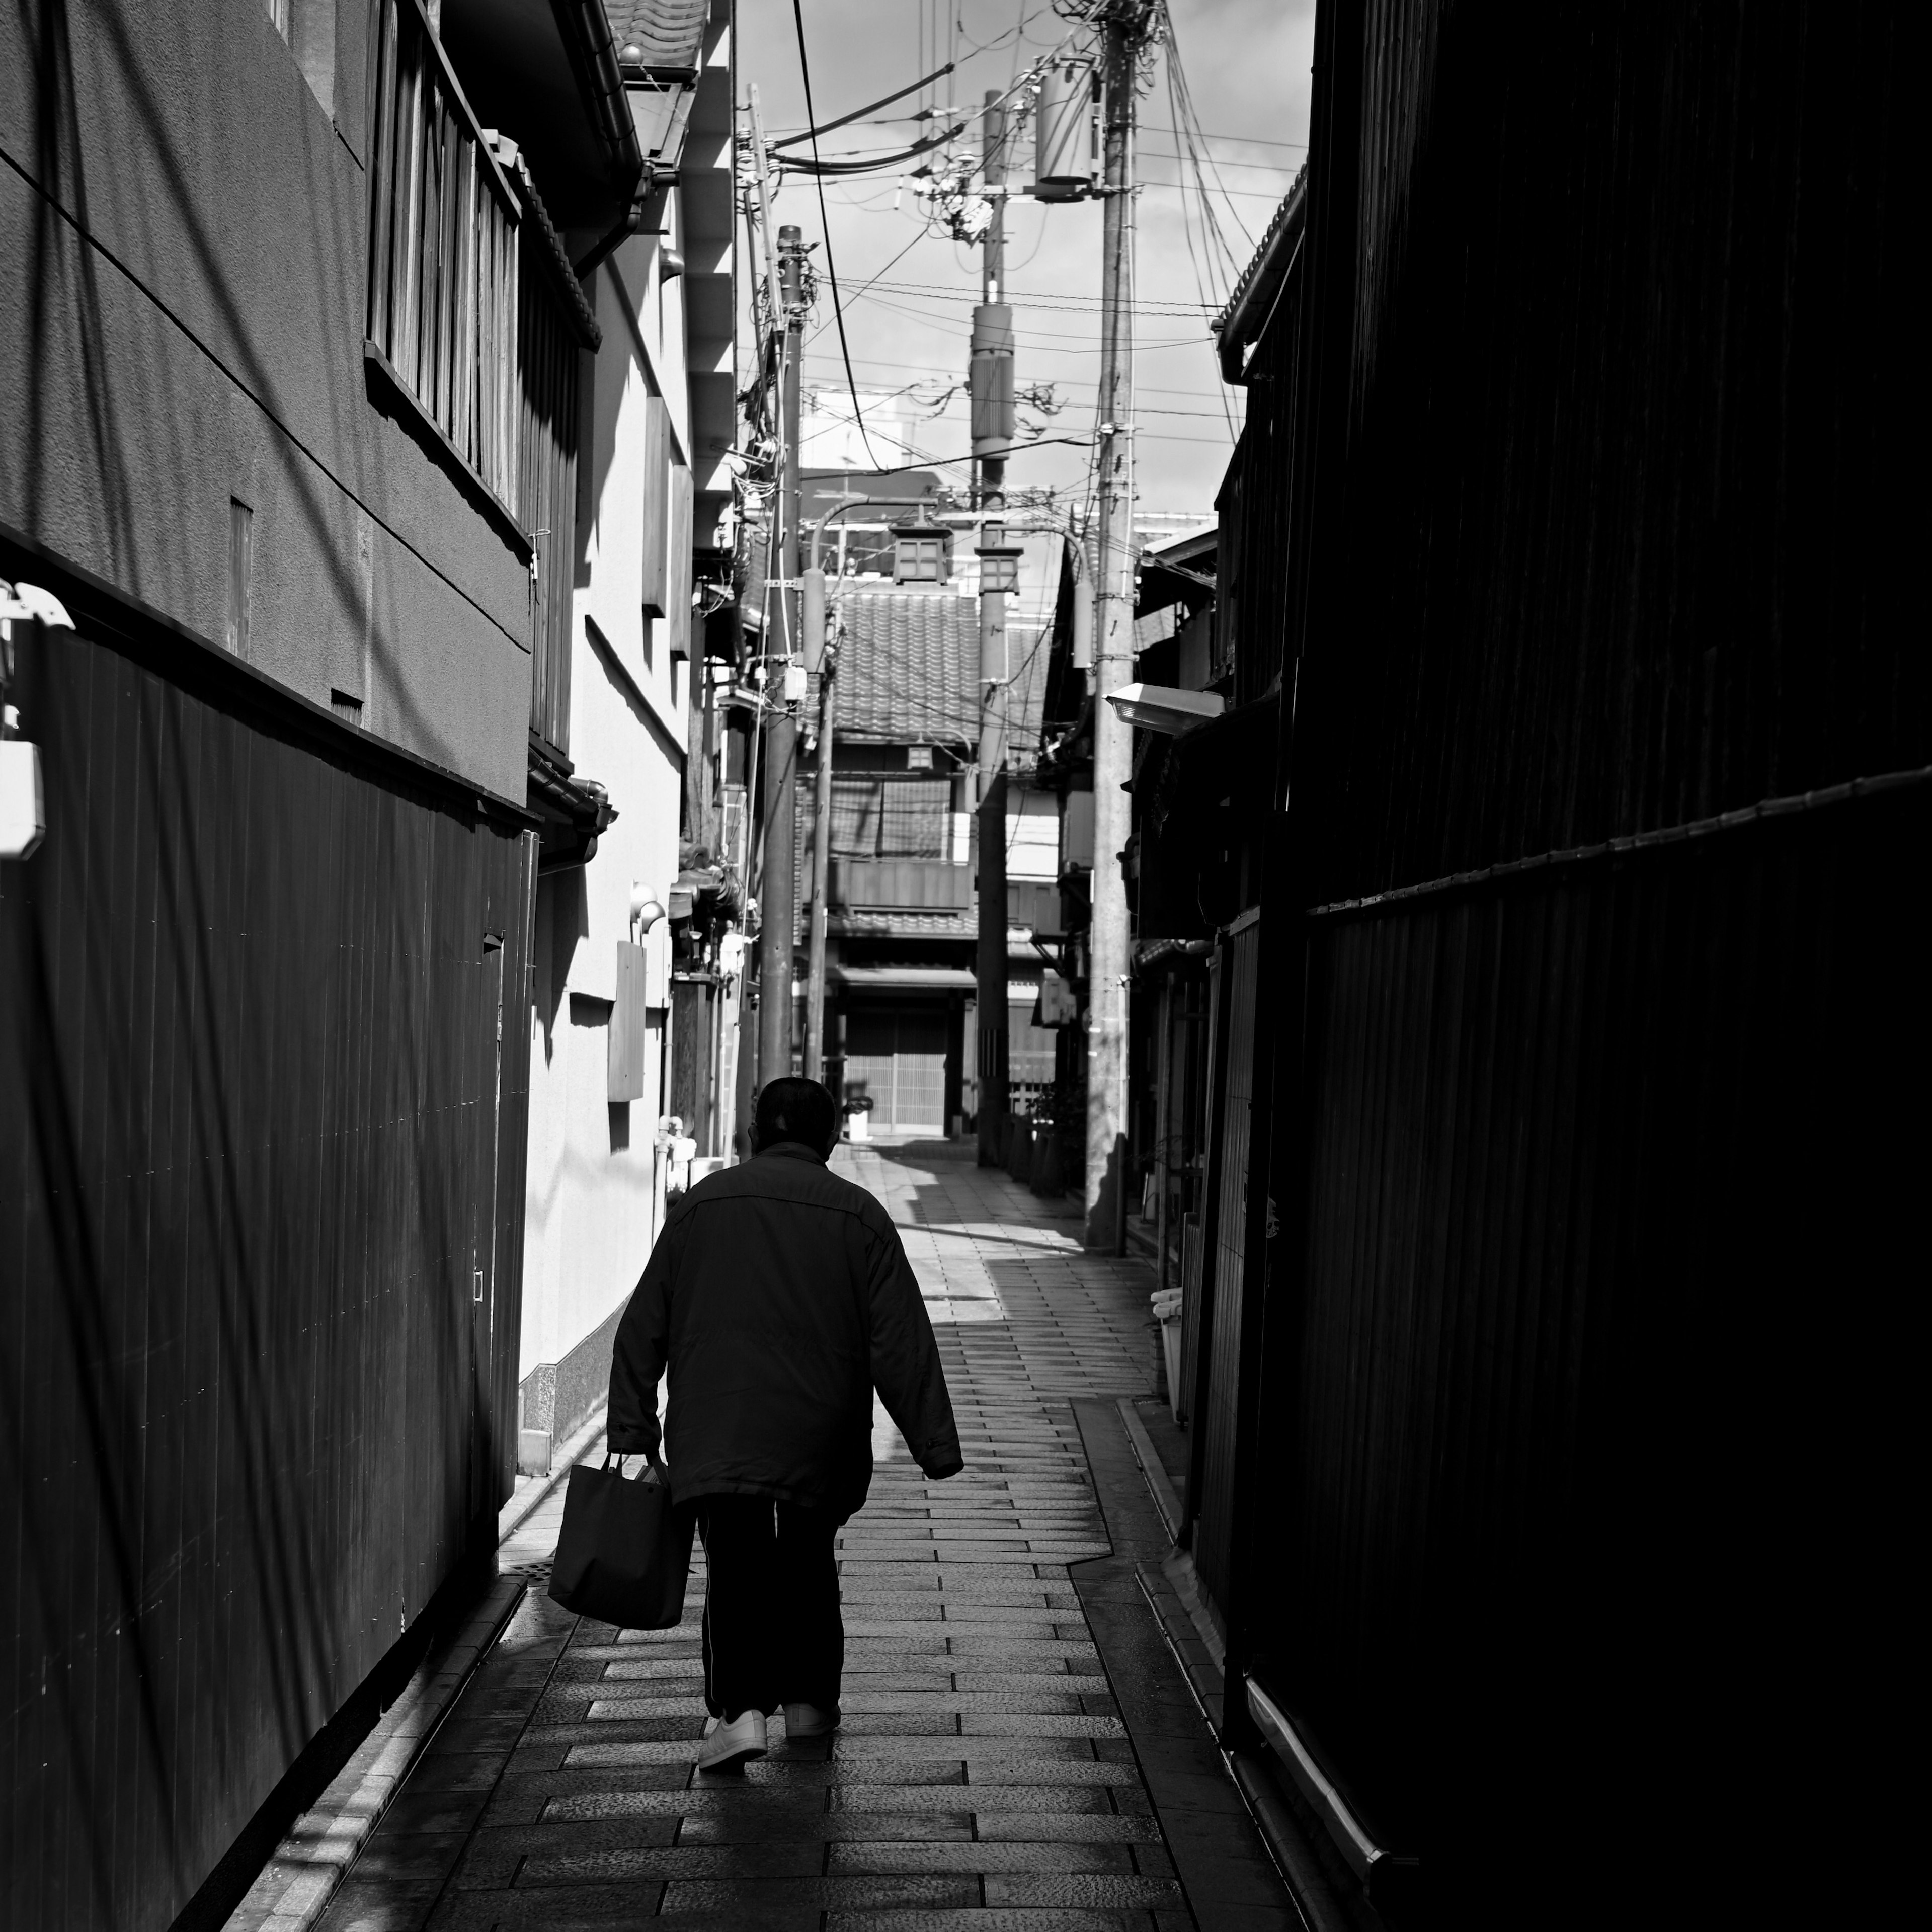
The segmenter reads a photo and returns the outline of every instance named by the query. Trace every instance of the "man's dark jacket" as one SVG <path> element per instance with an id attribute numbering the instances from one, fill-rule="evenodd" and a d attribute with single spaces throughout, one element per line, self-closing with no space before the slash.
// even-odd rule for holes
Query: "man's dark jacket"
<path id="1" fill-rule="evenodd" d="M 670 1376 L 664 1444 L 675 1501 L 718 1492 L 754 1495 L 852 1514 L 869 1486 L 873 1388 L 928 1478 L 949 1477 L 963 1467 L 958 1435 L 934 1336 L 917 1283 L 890 1217 L 873 1196 L 829 1172 L 819 1154 L 786 1141 L 702 1180 L 674 1207 L 616 1332 L 610 1387 L 607 1442 L 616 1453 L 650 1453 L 659 1444 L 655 1391 L 668 1362 Z"/>

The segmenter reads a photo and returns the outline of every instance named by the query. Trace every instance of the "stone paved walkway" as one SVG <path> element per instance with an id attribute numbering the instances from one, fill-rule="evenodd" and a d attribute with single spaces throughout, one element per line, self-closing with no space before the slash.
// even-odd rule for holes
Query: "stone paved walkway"
<path id="1" fill-rule="evenodd" d="M 948 1483 L 928 1484 L 882 1414 L 874 1430 L 878 1468 L 868 1504 L 844 1532 L 840 1563 L 848 1640 L 844 1726 L 834 1739 L 788 1745 L 775 1719 L 772 1755 L 736 1777 L 700 1777 L 692 1762 L 703 1722 L 698 1626 L 704 1580 L 696 1567 L 683 1625 L 670 1632 L 621 1632 L 565 1614 L 542 1593 L 561 1501 L 539 1510 L 502 1553 L 533 1580 L 530 1593 L 338 1891 L 322 1922 L 328 1932 L 415 1932 L 415 1928 L 606 1928 L 664 1915 L 694 1924 L 837 1932 L 1174 1932 L 1196 1925 L 1067 1567 L 1110 1550 L 1072 1402 L 1148 1393 L 1154 1373 L 1143 1267 L 1084 1255 L 1076 1223 L 950 1148 L 842 1149 L 839 1168 L 884 1199 L 899 1223 L 934 1317 L 962 1430 L 968 1469 Z"/>

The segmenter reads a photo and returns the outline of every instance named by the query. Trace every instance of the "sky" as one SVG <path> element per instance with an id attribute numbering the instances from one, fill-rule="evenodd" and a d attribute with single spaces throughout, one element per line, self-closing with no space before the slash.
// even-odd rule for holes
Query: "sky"
<path id="1" fill-rule="evenodd" d="M 1207 326 L 1305 158 L 1314 0 L 1170 0 L 1175 48 L 1161 50 L 1141 101 L 1136 338 L 1137 493 L 1142 513 L 1209 514 L 1240 420 L 1241 392 L 1220 382 Z M 971 308 L 980 291 L 980 254 L 929 220 L 908 172 L 825 182 L 825 206 L 856 387 L 866 411 L 928 458 L 961 457 L 968 448 L 964 396 L 942 397 L 964 374 Z M 890 152 L 968 116 L 916 122 L 919 107 L 975 109 L 988 88 L 1004 88 L 1073 29 L 1043 0 L 805 0 L 805 29 L 814 104 L 821 126 L 957 59 L 954 74 L 821 141 L 823 156 Z M 1007 220 L 1007 284 L 1016 312 L 1017 388 L 1050 384 L 1058 413 L 1022 404 L 1022 431 L 1087 441 L 1094 422 L 1100 283 L 1100 207 L 1096 201 L 1049 206 L 1015 196 Z M 768 140 L 802 130 L 807 124 L 791 0 L 739 0 L 740 100 L 757 86 Z M 821 291 L 807 332 L 806 386 L 826 419 L 851 414 L 824 267 L 825 230 L 811 179 L 785 177 L 772 215 L 816 242 Z M 1088 450 L 1064 445 L 1017 452 L 1007 466 L 1009 489 L 1050 487 L 1077 500 L 1086 492 Z M 1214 164 L 1207 172 L 1210 206 L 1224 245 L 1204 229 L 1185 145 L 1174 134 L 1169 65 L 1175 52 Z M 1030 176 L 1030 136 L 1014 154 L 1015 178 Z M 956 151 L 978 154 L 977 119 Z M 939 473 L 963 485 L 968 472 L 956 466 Z"/>

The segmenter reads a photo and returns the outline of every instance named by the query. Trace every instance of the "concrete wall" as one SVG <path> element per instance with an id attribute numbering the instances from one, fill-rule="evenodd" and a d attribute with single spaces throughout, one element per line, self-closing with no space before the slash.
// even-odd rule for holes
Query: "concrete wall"
<path id="1" fill-rule="evenodd" d="M 332 112 L 257 0 L 102 0 L 86 8 L 0 17 L 0 522 L 212 640 L 226 632 L 230 500 L 254 510 L 253 662 L 294 691 L 326 706 L 336 689 L 364 700 L 360 724 L 500 796 L 521 798 L 529 688 L 527 568 L 400 409 L 372 392 L 363 360 L 367 212 L 365 110 L 368 8 L 344 0 L 334 17 Z"/>

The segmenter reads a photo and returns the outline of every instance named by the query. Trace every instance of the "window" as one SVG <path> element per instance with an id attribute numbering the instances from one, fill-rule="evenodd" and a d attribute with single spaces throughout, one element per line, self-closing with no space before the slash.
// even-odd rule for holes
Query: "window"
<path id="1" fill-rule="evenodd" d="M 944 860 L 946 856 L 951 787 L 946 780 L 890 780 L 834 776 L 831 849 L 836 857 L 865 860 Z"/>
<path id="2" fill-rule="evenodd" d="M 506 509 L 514 505 L 518 478 L 518 206 L 461 100 L 416 0 L 378 0 L 376 84 L 374 96 L 368 337 L 395 381 L 416 400 L 458 455 Z"/>
<path id="3" fill-rule="evenodd" d="M 238 500 L 231 498 L 230 505 L 228 586 L 225 643 L 228 650 L 244 659 L 250 656 L 253 555 L 252 508 Z"/>
<path id="4" fill-rule="evenodd" d="M 1009 880 L 1052 881 L 1059 876 L 1060 839 L 1059 800 L 1054 794 L 1016 790 L 1009 791 L 1006 826 L 1007 842 L 1006 871 Z"/>
<path id="5" fill-rule="evenodd" d="M 642 580 L 641 598 L 646 619 L 670 616 L 671 594 L 668 573 L 670 526 L 670 474 L 671 439 L 668 408 L 662 397 L 654 391 L 646 398 L 644 412 L 644 499 L 640 541 Z"/>
<path id="6" fill-rule="evenodd" d="M 669 653 L 673 660 L 690 658 L 693 590 L 694 482 L 690 468 L 680 462 L 673 464 L 670 477 L 667 578 L 669 605 L 666 611 L 670 639 Z"/>
<path id="7" fill-rule="evenodd" d="M 333 114 L 335 76 L 336 0 L 264 0 L 273 27 L 287 44 L 312 93 L 326 114 Z"/>
<path id="8" fill-rule="evenodd" d="M 514 507 L 533 546 L 531 591 L 532 728 L 560 752 L 568 754 L 574 596 L 579 350 L 578 334 L 560 307 L 532 248 L 521 264 L 518 336 L 520 368 L 519 481 Z"/>

